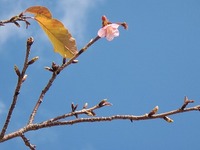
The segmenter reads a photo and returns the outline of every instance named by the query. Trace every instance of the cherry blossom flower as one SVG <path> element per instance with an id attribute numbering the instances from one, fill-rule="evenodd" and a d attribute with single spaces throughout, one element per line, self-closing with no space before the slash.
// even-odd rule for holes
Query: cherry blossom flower
<path id="1" fill-rule="evenodd" d="M 119 35 L 119 30 L 118 29 L 119 25 L 114 23 L 106 25 L 105 26 L 100 29 L 99 28 L 98 35 L 98 36 L 102 38 L 105 37 L 106 37 L 107 40 L 110 41 L 114 39 L 114 37 L 120 36 Z"/>
<path id="2" fill-rule="evenodd" d="M 114 39 L 114 37 L 115 37 L 119 36 L 119 32 L 118 28 L 119 26 L 123 26 L 125 28 L 123 29 L 128 29 L 128 24 L 127 26 L 126 22 L 120 23 L 113 23 L 109 21 L 105 15 L 103 16 L 102 17 L 102 27 L 103 28 L 99 29 L 98 33 L 97 33 L 99 37 L 104 38 L 102 37 L 106 37 L 107 40 L 110 41 Z"/>

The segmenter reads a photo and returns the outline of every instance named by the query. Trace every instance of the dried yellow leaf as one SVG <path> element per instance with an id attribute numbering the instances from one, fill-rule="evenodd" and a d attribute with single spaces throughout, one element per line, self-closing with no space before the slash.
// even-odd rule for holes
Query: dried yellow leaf
<path id="1" fill-rule="evenodd" d="M 29 8 L 24 11 L 35 15 L 35 19 L 41 27 L 45 33 L 46 33 L 54 48 L 54 51 L 60 54 L 62 57 L 67 58 L 72 58 L 78 51 L 77 52 L 76 42 L 75 40 L 69 32 L 59 20 L 52 18 L 52 16 L 50 12 L 46 7 L 40 6 L 34 6 Z"/>

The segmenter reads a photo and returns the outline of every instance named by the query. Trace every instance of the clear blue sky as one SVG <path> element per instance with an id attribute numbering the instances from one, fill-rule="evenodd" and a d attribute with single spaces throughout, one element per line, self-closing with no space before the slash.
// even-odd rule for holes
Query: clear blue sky
<path id="1" fill-rule="evenodd" d="M 101 27 L 101 16 L 106 15 L 112 22 L 126 21 L 129 26 L 128 32 L 120 28 L 120 36 L 111 42 L 102 39 L 96 43 L 85 53 L 79 57 L 79 63 L 71 66 L 61 73 L 45 98 L 39 110 L 35 121 L 40 122 L 45 120 L 70 111 L 70 106 L 71 102 L 79 104 L 79 109 L 87 101 L 91 107 L 96 104 L 101 100 L 106 98 L 114 105 L 111 107 L 106 107 L 96 111 L 97 116 L 106 116 L 118 114 L 128 114 L 141 115 L 147 113 L 158 104 L 160 108 L 159 112 L 163 112 L 179 108 L 182 106 L 184 95 L 197 101 L 189 106 L 200 104 L 200 1 L 196 0 L 142 0 L 113 1 L 103 0 L 90 0 L 30 1 L 32 0 L 25 1 L 21 0 L 12 3 L 5 0 L 0 0 L 0 20 L 7 19 L 21 12 L 27 8 L 34 5 L 40 5 L 48 7 L 51 11 L 54 17 L 62 21 L 76 39 L 78 48 L 82 48 L 90 39 L 95 37 L 99 28 Z M 192 112 L 171 116 L 174 122 L 170 124 L 160 119 L 154 120 L 133 122 L 127 121 L 119 121 L 95 123 L 86 123 L 45 129 L 32 132 L 26 134 L 32 144 L 36 144 L 38 150 L 47 149 L 90 150 L 119 150 L 123 149 L 130 150 L 178 149 L 185 150 L 199 148 L 199 131 L 200 121 L 198 112 Z M 30 20 L 31 24 L 30 29 L 25 29 L 25 25 L 21 22 L 21 29 L 11 24 L 0 28 L 0 66 L 1 70 L 0 81 L 0 125 L 2 126 L 10 104 L 17 79 L 13 69 L 15 64 L 21 68 L 23 62 L 25 49 L 26 39 L 31 36 L 35 37 L 35 42 L 32 47 L 31 57 L 38 56 L 41 58 L 27 70 L 28 77 L 21 90 L 18 104 L 14 112 L 8 132 L 11 132 L 24 126 L 42 89 L 50 77 L 50 73 L 42 68 L 50 65 L 52 61 L 61 63 L 62 59 L 60 55 L 53 52 L 53 48 L 45 35 L 36 22 Z M 0 150 L 17 149 L 28 149 L 20 138 L 17 138 L 0 144 Z"/>

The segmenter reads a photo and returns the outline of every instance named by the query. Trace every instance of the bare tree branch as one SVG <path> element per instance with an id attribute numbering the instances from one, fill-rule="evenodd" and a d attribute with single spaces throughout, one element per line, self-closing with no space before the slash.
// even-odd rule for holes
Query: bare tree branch
<path id="1" fill-rule="evenodd" d="M 30 55 L 31 46 L 33 42 L 33 38 L 31 36 L 27 41 L 27 45 L 26 54 L 23 67 L 21 74 L 19 70 L 15 65 L 15 70 L 18 76 L 18 80 L 15 90 L 13 97 L 13 99 L 10 107 L 8 113 L 6 120 L 3 127 L 0 135 L 0 139 L 3 138 L 4 135 L 6 131 L 10 121 L 13 111 L 17 102 L 18 97 L 22 84 L 24 81 L 24 79 L 25 73 L 29 65 L 28 63 L 29 53 Z"/>
<path id="2" fill-rule="evenodd" d="M 75 111 L 77 107 L 75 107 L 75 109 L 74 110 L 72 106 L 72 112 L 59 116 L 56 117 L 48 120 L 44 122 L 46 122 L 46 123 L 50 122 L 54 122 L 59 120 L 64 119 L 68 117 L 75 116 L 77 119 L 78 117 L 78 115 L 83 114 L 85 114 L 89 116 L 95 116 L 96 114 L 95 115 L 94 110 L 98 109 L 105 106 L 111 106 L 112 104 L 106 101 L 108 100 L 104 99 L 100 102 L 100 103 L 90 108 L 86 108 L 88 107 L 84 105 L 83 109 L 79 110 L 80 111 Z M 79 105 L 75 105 L 77 106 Z M 72 105 L 73 107 L 73 104 Z"/>
<path id="3" fill-rule="evenodd" d="M 87 43 L 89 44 L 85 44 L 87 45 L 85 46 L 71 59 L 66 63 L 62 63 L 64 64 L 58 69 L 58 72 L 62 70 L 72 63 L 73 63 L 74 60 L 80 55 L 84 52 L 93 44 L 101 38 L 98 36 L 94 37 L 96 38 L 89 40 L 91 41 Z"/>
<path id="4" fill-rule="evenodd" d="M 98 35 L 97 37 L 91 40 L 90 41 L 86 46 L 81 49 L 76 55 L 67 62 L 62 64 L 63 65 L 59 67 L 59 66 L 54 63 L 52 63 L 52 67 L 50 68 L 51 67 L 46 67 L 46 69 L 53 72 L 52 75 L 52 76 L 45 87 L 42 91 L 34 108 L 31 114 L 29 119 L 28 124 L 32 124 L 34 120 L 34 118 L 36 114 L 38 109 L 39 109 L 40 105 L 42 102 L 45 95 L 50 88 L 57 76 L 61 71 L 69 65 L 73 63 L 76 58 L 78 57 L 84 52 L 93 44 L 99 39 L 101 38 Z M 63 59 L 63 62 L 65 62 L 64 60 L 66 59 Z"/>
<path id="5" fill-rule="evenodd" d="M 52 76 L 45 87 L 42 91 L 36 104 L 31 114 L 29 119 L 28 124 L 32 124 L 34 120 L 34 118 L 40 105 L 43 101 L 43 99 L 45 95 L 49 89 L 56 78 L 57 76 L 57 74 L 53 72 L 52 75 Z"/>
<path id="6" fill-rule="evenodd" d="M 27 17 L 23 15 L 25 14 L 21 13 L 18 15 L 14 16 L 7 20 L 4 20 L 0 21 L 0 26 L 4 26 L 4 25 L 9 23 L 13 23 L 18 27 L 20 27 L 20 23 L 19 25 L 18 21 L 22 21 L 26 23 L 26 27 L 27 29 L 30 24 L 27 20 L 28 19 L 32 19 L 32 17 Z"/>
<path id="7" fill-rule="evenodd" d="M 21 136 L 22 134 L 27 132 L 30 131 L 57 126 L 66 125 L 71 125 L 79 123 L 90 122 L 103 122 L 117 120 L 130 120 L 131 122 L 136 121 L 144 120 L 157 119 L 163 119 L 168 122 L 172 122 L 174 121 L 167 116 L 169 116 L 182 113 L 194 111 L 200 111 L 200 105 L 196 105 L 196 106 L 183 109 L 184 110 L 180 109 L 173 110 L 166 112 L 158 114 L 150 115 L 150 117 L 148 113 L 141 115 L 138 116 L 134 115 L 116 115 L 104 117 L 93 117 L 95 116 L 83 118 L 79 118 L 68 120 L 61 121 L 61 119 L 64 119 L 68 117 L 72 116 L 76 114 L 84 114 L 88 115 L 87 111 L 93 111 L 99 108 L 101 108 L 103 107 L 103 105 L 100 107 L 99 105 L 102 101 L 100 103 L 92 107 L 87 109 L 83 108 L 82 110 L 71 112 L 70 113 L 59 116 L 40 123 L 30 124 L 29 124 L 18 130 L 14 132 L 10 133 L 6 135 L 1 139 L 0 138 L 0 142 L 3 142 L 13 138 Z M 107 104 L 104 106 L 108 106 Z"/>
<path id="8" fill-rule="evenodd" d="M 29 139 L 26 138 L 24 134 L 22 134 L 21 137 L 23 140 L 26 146 L 30 148 L 30 150 L 36 150 L 36 146 L 31 144 Z"/>

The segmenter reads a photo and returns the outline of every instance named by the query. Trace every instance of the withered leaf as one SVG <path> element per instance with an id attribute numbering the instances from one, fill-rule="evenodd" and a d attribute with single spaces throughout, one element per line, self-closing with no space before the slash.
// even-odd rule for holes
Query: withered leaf
<path id="1" fill-rule="evenodd" d="M 72 58 L 78 51 L 77 52 L 76 42 L 75 40 L 69 32 L 68 30 L 59 20 L 52 18 L 52 14 L 51 13 L 46 7 L 40 6 L 32 6 L 34 7 L 30 7 L 24 11 L 35 15 L 34 18 L 38 23 L 42 29 L 46 34 L 51 42 L 54 48 L 54 51 L 60 54 L 62 57 L 67 58 Z"/>

